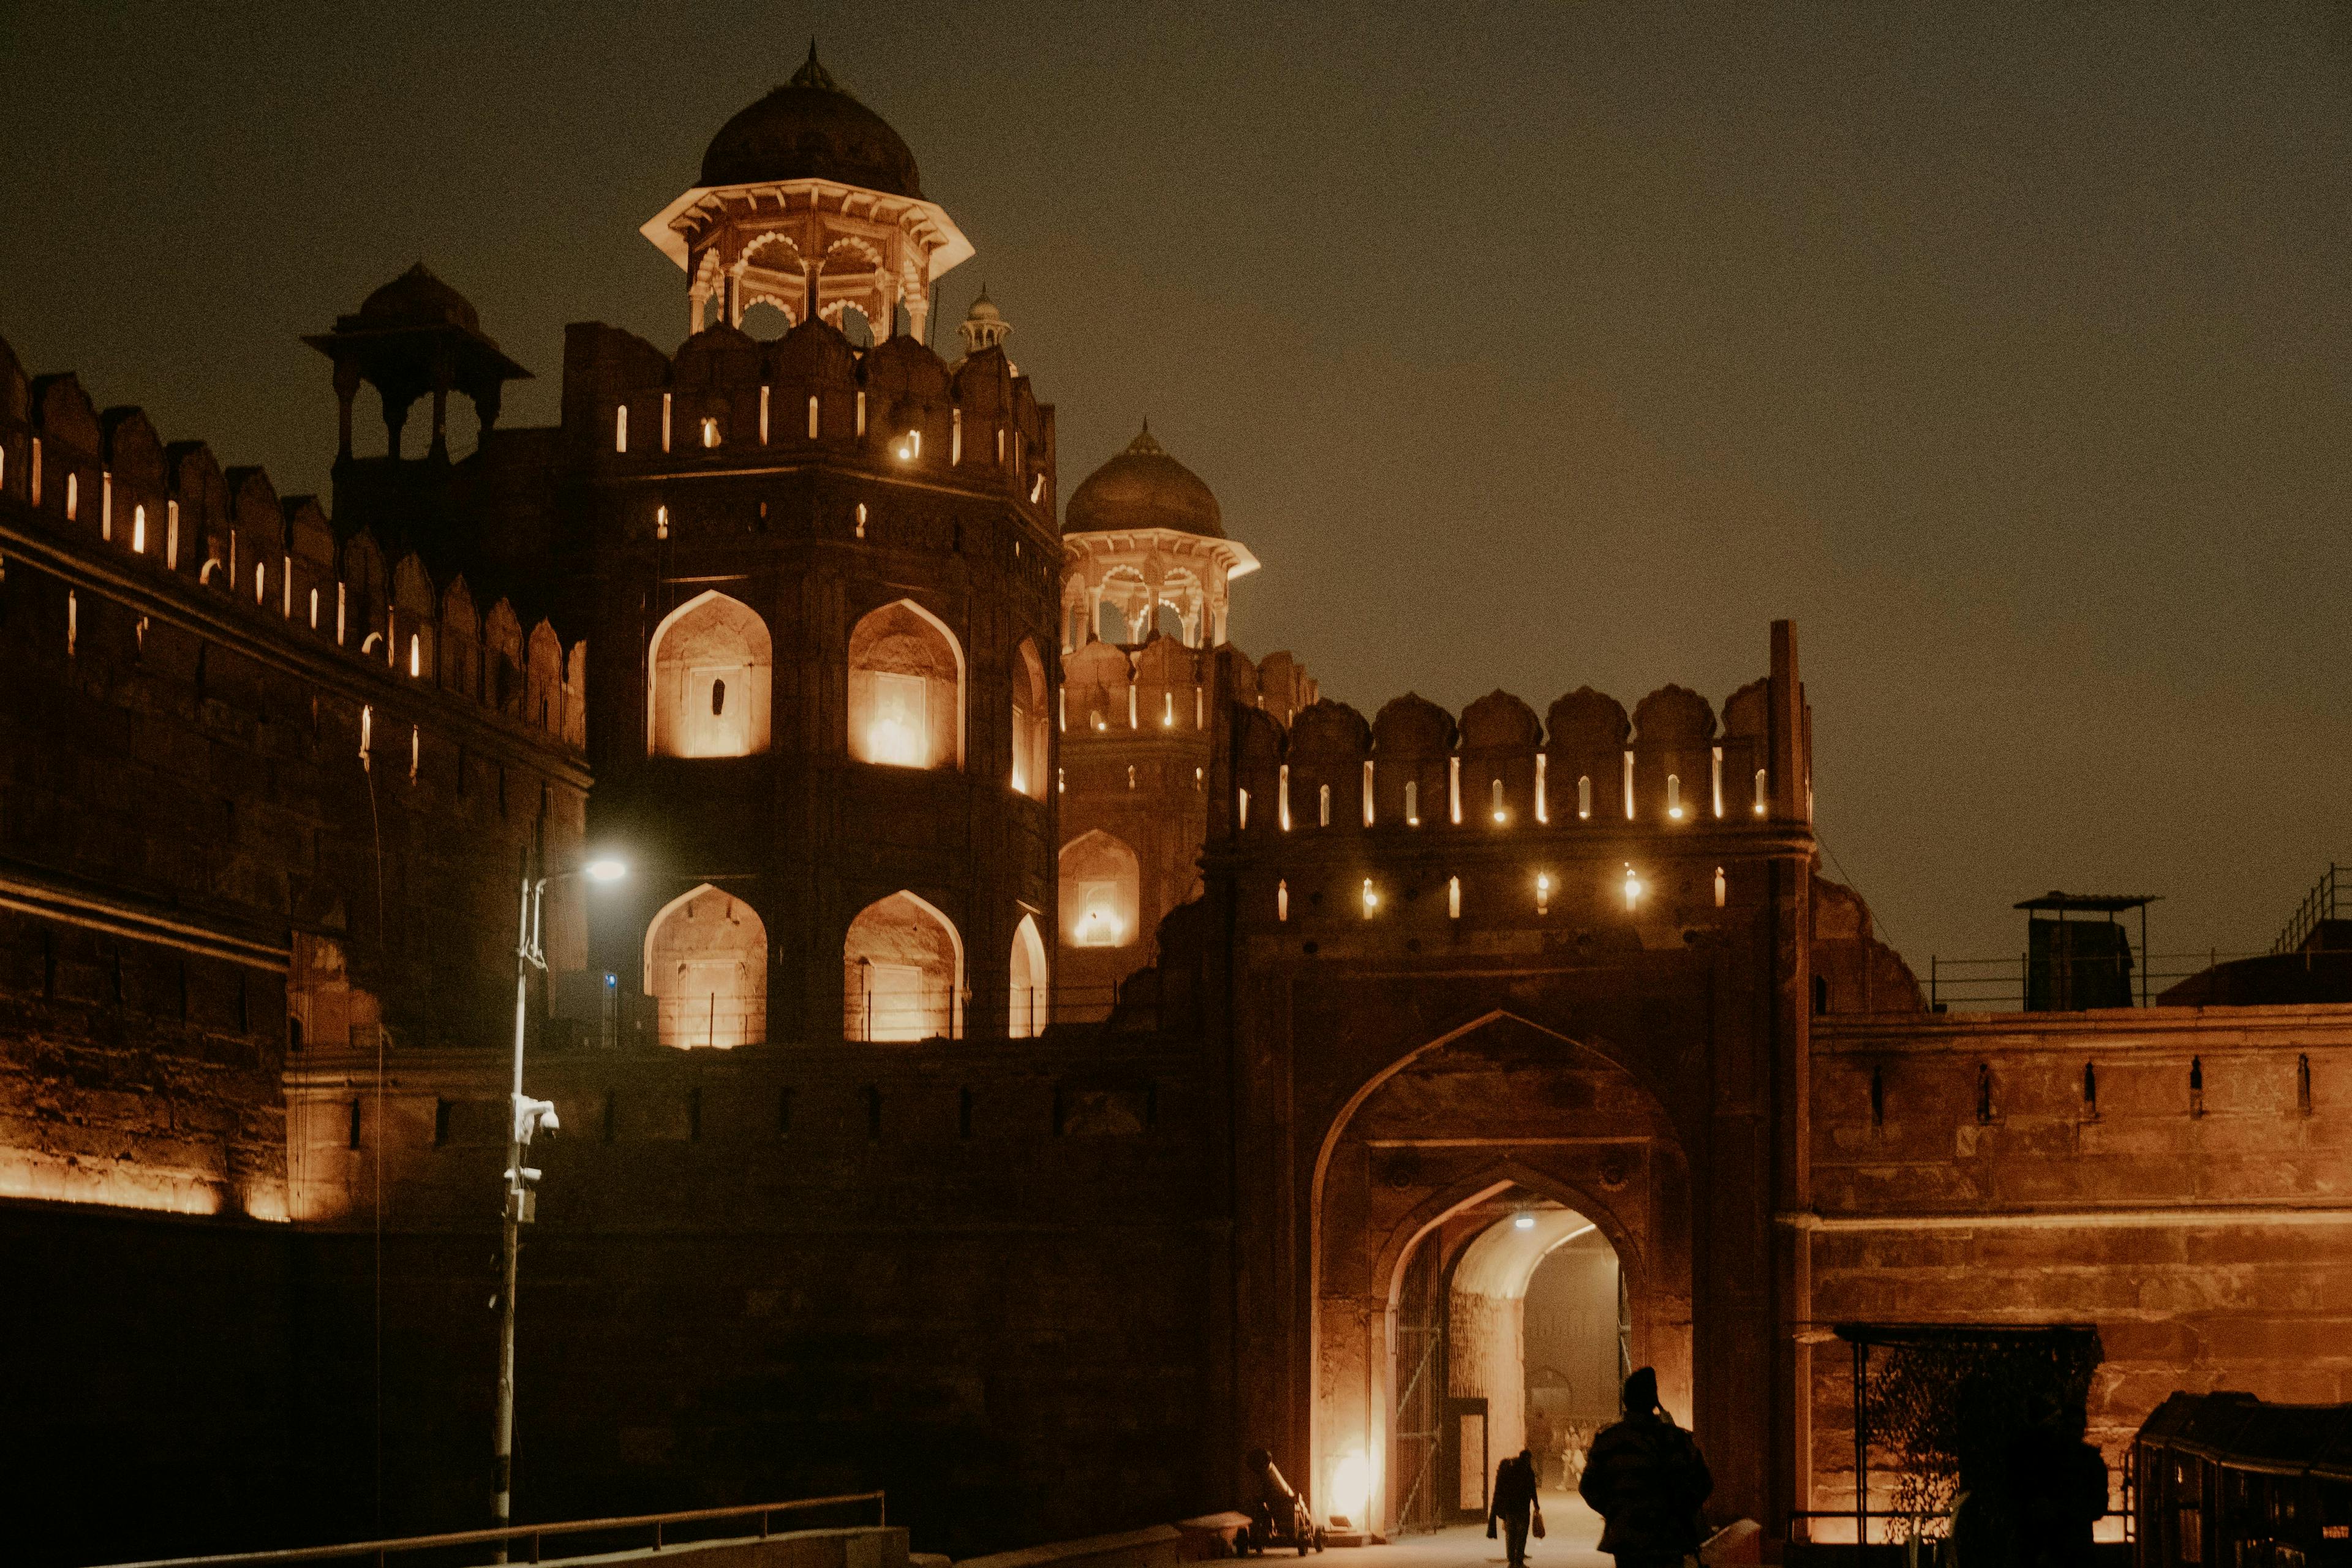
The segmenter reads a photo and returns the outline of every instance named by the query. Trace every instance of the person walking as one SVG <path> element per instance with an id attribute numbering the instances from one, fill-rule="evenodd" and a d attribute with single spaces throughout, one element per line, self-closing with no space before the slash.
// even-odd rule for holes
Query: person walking
<path id="1" fill-rule="evenodd" d="M 1501 1523 L 1509 1568 L 1524 1568 L 1530 1527 L 1540 1537 L 1542 1525 L 1535 1467 L 1530 1452 L 1524 1448 L 1517 1456 L 1507 1457 L 1499 1463 L 1491 1493 L 1487 1526 L 1488 1539 L 1496 1538 L 1497 1522 Z"/>
<path id="2" fill-rule="evenodd" d="M 1712 1478 L 1696 1443 L 1659 1405 L 1655 1373 L 1647 1367 L 1636 1370 L 1622 1384 L 1623 1417 L 1600 1433 L 1589 1452 L 1579 1490 L 1605 1521 L 1599 1550 L 1614 1555 L 1619 1568 L 1677 1568 L 1698 1549 L 1702 1540 L 1698 1510 L 1712 1490 Z"/>

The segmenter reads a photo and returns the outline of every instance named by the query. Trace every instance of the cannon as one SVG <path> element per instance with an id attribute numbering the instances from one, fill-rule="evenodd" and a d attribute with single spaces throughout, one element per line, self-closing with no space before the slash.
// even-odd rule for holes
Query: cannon
<path id="1" fill-rule="evenodd" d="M 1249 1510 L 1251 1522 L 1235 1542 L 1240 1552 L 1263 1555 L 1269 1548 L 1295 1547 L 1300 1556 L 1325 1550 L 1324 1531 L 1316 1524 L 1305 1500 L 1286 1480 L 1265 1448 L 1250 1449 L 1244 1461 L 1256 1489 L 1256 1497 Z"/>

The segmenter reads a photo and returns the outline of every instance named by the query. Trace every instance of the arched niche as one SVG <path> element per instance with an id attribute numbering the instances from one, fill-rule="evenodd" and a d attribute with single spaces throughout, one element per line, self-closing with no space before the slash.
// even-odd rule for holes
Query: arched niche
<path id="1" fill-rule="evenodd" d="M 708 590 L 677 607 L 657 625 L 651 640 L 648 658 L 647 754 L 688 758 L 746 756 L 769 749 L 772 649 L 770 633 L 761 618 L 741 601 Z"/>
<path id="2" fill-rule="evenodd" d="M 1038 799 L 1045 799 L 1049 744 L 1049 706 L 1045 663 L 1033 639 L 1024 639 L 1016 651 L 1013 668 L 1011 784 L 1015 792 Z"/>
<path id="3" fill-rule="evenodd" d="M 845 942 L 845 1037 L 867 1041 L 910 1041 L 960 1036 L 963 958 L 961 935 L 943 912 L 916 894 L 903 889 L 868 906 L 851 921 Z"/>
<path id="4" fill-rule="evenodd" d="M 1046 951 L 1034 917 L 1024 913 L 1014 933 L 1009 969 L 1010 998 L 1008 1026 L 1010 1038 L 1028 1038 L 1042 1034 L 1048 1021 L 1049 983 Z"/>
<path id="5" fill-rule="evenodd" d="M 762 1041 L 766 1037 L 766 943 L 763 921 L 747 903 L 706 883 L 671 901 L 649 923 L 645 944 L 645 993 L 656 1000 L 657 1037 L 661 1045 L 678 1048 L 727 1047 Z"/>
<path id="6" fill-rule="evenodd" d="M 1074 947 L 1113 948 L 1129 946 L 1138 940 L 1139 921 L 1139 862 L 1135 850 L 1122 840 L 1098 828 L 1076 837 L 1062 848 L 1059 858 L 1060 901 L 1065 925 L 1065 940 Z"/>
<path id="7" fill-rule="evenodd" d="M 901 599 L 869 613 L 854 626 L 848 644 L 848 748 L 853 758 L 868 763 L 915 768 L 960 768 L 963 762 L 965 662 L 960 644 L 942 620 L 911 601 Z"/>

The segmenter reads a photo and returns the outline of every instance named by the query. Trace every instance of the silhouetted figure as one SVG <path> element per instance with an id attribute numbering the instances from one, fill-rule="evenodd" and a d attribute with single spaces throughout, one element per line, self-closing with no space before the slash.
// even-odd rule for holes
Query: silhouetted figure
<path id="1" fill-rule="evenodd" d="M 1636 1370 L 1623 1384 L 1623 1418 L 1601 1432 L 1590 1450 L 1580 1487 L 1580 1494 L 1605 1520 L 1600 1550 L 1613 1554 L 1620 1568 L 1675 1568 L 1699 1547 L 1703 1537 L 1697 1510 L 1712 1491 L 1712 1478 L 1695 1441 L 1659 1406 L 1654 1370 Z"/>
<path id="2" fill-rule="evenodd" d="M 1501 1524 L 1510 1568 L 1523 1568 L 1531 1522 L 1540 1517 L 1536 1470 L 1530 1452 L 1523 1448 L 1517 1455 L 1506 1458 L 1498 1466 L 1491 1493 L 1487 1532 L 1490 1539 L 1496 1536 L 1497 1521 Z"/>
<path id="3" fill-rule="evenodd" d="M 2017 1542 L 2013 1560 L 2021 1568 L 2084 1568 L 2092 1561 L 2094 1524 L 2107 1507 L 2108 1479 L 2105 1464 L 2097 1447 L 2084 1439 L 2084 1418 L 2079 1411 L 2053 1412 L 2011 1440 L 2006 1458 L 2011 1513 Z"/>

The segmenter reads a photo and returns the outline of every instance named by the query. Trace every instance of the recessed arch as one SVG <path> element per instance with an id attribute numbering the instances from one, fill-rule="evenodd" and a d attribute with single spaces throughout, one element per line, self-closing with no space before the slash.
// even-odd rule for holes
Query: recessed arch
<path id="1" fill-rule="evenodd" d="M 944 911 L 911 890 L 902 889 L 867 906 L 850 922 L 844 942 L 845 1036 L 851 1040 L 913 1041 L 935 1037 L 961 1037 L 965 952 L 959 931 Z"/>
<path id="2" fill-rule="evenodd" d="M 749 904 L 706 882 L 669 901 L 648 923 L 644 948 L 644 992 L 656 1002 L 657 1040 L 675 1048 L 729 1047 L 766 1039 L 766 942 L 763 921 Z"/>
<path id="3" fill-rule="evenodd" d="M 1134 848 L 1114 835 L 1097 827 L 1066 843 L 1058 858 L 1059 891 L 1065 926 L 1064 940 L 1075 948 L 1118 948 L 1135 944 L 1139 933 L 1139 859 Z"/>
<path id="4" fill-rule="evenodd" d="M 1009 970 L 1010 1001 L 1008 1026 L 1010 1038 L 1028 1038 L 1042 1034 L 1048 1019 L 1050 993 L 1047 952 L 1034 917 L 1024 912 L 1014 932 Z"/>
<path id="5" fill-rule="evenodd" d="M 1049 768 L 1049 703 L 1045 663 L 1034 639 L 1024 638 L 1016 648 L 1012 673 L 1012 742 L 1011 786 L 1016 792 L 1042 801 L 1045 794 L 1045 780 Z"/>
<path id="6" fill-rule="evenodd" d="M 873 610 L 857 622 L 847 641 L 848 749 L 854 759 L 879 764 L 923 769 L 961 768 L 964 761 L 966 663 L 961 642 L 942 619 L 913 600 L 901 598 Z"/>
<path id="7" fill-rule="evenodd" d="M 770 745 L 772 640 L 764 621 L 744 603 L 714 590 L 702 592 L 676 607 L 657 624 L 647 647 L 647 755 L 685 758 L 748 756 L 766 752 Z"/>

